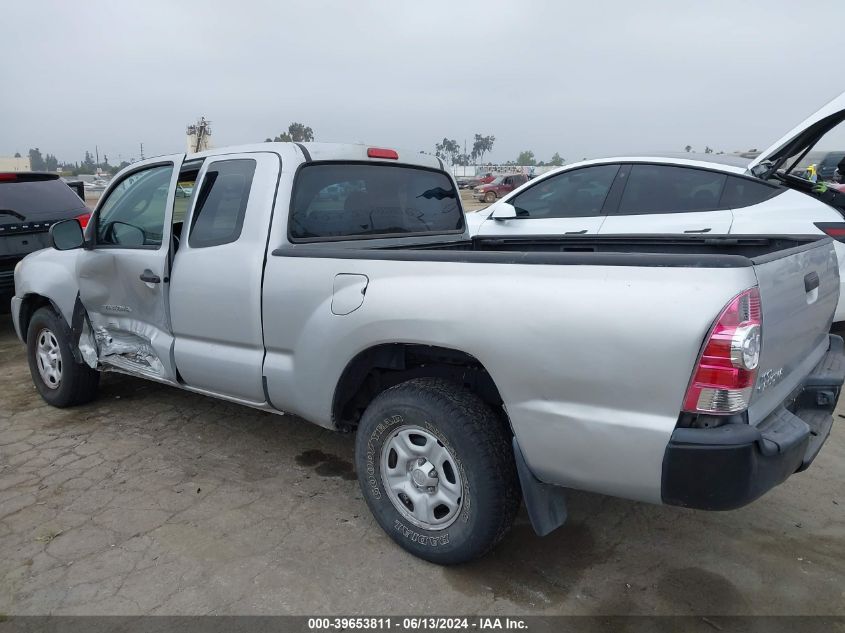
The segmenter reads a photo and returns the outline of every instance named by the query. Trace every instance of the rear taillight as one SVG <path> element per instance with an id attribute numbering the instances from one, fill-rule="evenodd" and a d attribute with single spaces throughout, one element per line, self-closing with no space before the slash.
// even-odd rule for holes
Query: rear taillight
<path id="1" fill-rule="evenodd" d="M 17 175 L 13 173 L 0 173 L 0 182 L 13 182 L 18 180 Z"/>
<path id="2" fill-rule="evenodd" d="M 839 241 L 845 242 L 845 223 L 837 222 L 817 222 L 814 223 L 816 227 L 829 236 Z"/>
<path id="3" fill-rule="evenodd" d="M 758 289 L 754 287 L 736 296 L 722 312 L 708 334 L 685 396 L 683 410 L 690 413 L 731 414 L 747 409 L 756 378 L 761 344 L 761 324 L 760 297 Z"/>
<path id="4" fill-rule="evenodd" d="M 80 225 L 82 229 L 86 228 L 90 219 L 91 215 L 89 211 L 88 213 L 84 213 L 80 215 L 76 216 L 76 218 Z"/>

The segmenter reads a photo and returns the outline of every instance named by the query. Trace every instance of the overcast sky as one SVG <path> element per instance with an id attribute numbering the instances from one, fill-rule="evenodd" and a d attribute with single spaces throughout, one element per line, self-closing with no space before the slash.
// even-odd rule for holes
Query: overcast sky
<path id="1" fill-rule="evenodd" d="M 96 146 L 111 159 L 137 157 L 141 141 L 147 156 L 184 150 L 186 125 L 203 115 L 211 119 L 215 146 L 261 141 L 299 120 L 313 127 L 318 141 L 360 142 L 430 151 L 445 136 L 470 143 L 475 132 L 497 136 L 492 159 L 506 162 L 528 148 L 542 161 L 557 152 L 568 159 L 641 151 L 681 151 L 685 145 L 728 151 L 765 147 L 826 101 L 845 90 L 845 2 L 770 0 L 757 2 L 533 1 L 266 1 L 36 1 L 4 3 L 0 25 L 0 156 L 35 147 L 72 162 Z"/>

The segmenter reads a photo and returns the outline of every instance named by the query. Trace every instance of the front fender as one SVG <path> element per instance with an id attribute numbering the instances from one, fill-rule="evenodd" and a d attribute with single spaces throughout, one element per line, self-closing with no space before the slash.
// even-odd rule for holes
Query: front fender
<path id="1" fill-rule="evenodd" d="M 25 313 L 27 301 L 37 296 L 45 298 L 53 304 L 69 325 L 71 323 L 76 299 L 79 289 L 76 273 L 76 260 L 79 250 L 61 251 L 49 248 L 27 255 L 17 266 L 15 272 L 15 297 L 20 301 L 13 301 L 13 309 L 17 310 L 16 320 L 19 324 L 21 337 L 25 336 L 27 324 L 20 320 L 20 316 Z"/>

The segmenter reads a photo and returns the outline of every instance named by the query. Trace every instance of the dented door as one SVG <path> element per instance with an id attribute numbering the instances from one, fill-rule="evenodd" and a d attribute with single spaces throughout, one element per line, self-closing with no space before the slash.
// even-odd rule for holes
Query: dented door
<path id="1" fill-rule="evenodd" d="M 171 360 L 172 336 L 168 313 L 168 293 L 169 283 L 168 254 L 170 249 L 172 213 L 178 175 L 184 154 L 152 159 L 136 164 L 135 168 L 110 186 L 99 203 L 86 230 L 86 246 L 77 259 L 80 299 L 87 312 L 90 326 L 86 331 L 80 347 L 93 347 L 99 362 L 152 378 L 174 382 L 175 373 Z"/>

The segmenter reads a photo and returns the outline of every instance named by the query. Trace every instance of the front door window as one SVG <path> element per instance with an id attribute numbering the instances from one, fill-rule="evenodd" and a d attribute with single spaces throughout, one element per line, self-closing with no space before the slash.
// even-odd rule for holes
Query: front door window
<path id="1" fill-rule="evenodd" d="M 111 247 L 157 249 L 161 246 L 167 207 L 167 200 L 174 166 L 169 164 L 156 166 L 130 174 L 109 192 L 108 196 L 99 209 L 96 222 L 96 243 L 98 247 Z"/>

